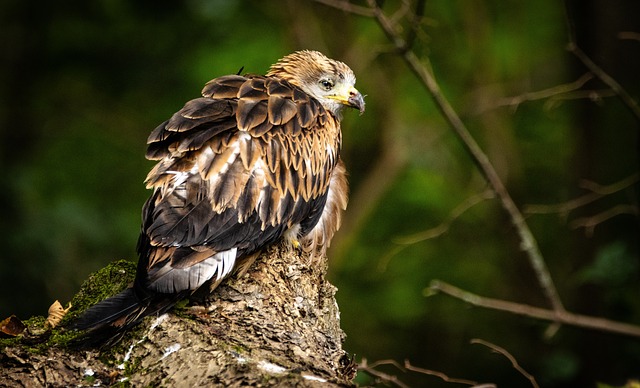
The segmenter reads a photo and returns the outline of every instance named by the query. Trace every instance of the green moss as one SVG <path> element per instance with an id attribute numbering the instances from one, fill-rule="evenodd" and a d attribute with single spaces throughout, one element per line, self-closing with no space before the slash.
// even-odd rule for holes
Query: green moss
<path id="1" fill-rule="evenodd" d="M 139 358 L 131 358 L 125 365 L 125 367 L 123 373 L 124 376 L 129 377 L 133 375 L 141 368 L 142 360 Z"/>
<path id="2" fill-rule="evenodd" d="M 41 316 L 34 316 L 22 322 L 30 329 L 40 328 L 44 329 L 45 327 L 46 318 Z"/>
<path id="3" fill-rule="evenodd" d="M 235 353 L 240 354 L 240 355 L 249 353 L 248 349 L 245 347 L 237 343 L 232 345 L 232 348 Z"/>
<path id="4" fill-rule="evenodd" d="M 0 339 L 0 349 L 9 346 L 22 346 L 27 352 L 40 353 L 51 347 L 67 347 L 71 341 L 77 338 L 81 333 L 64 329 L 65 326 L 79 316 L 86 309 L 103 300 L 118 293 L 127 287 L 135 279 L 136 264 L 125 260 L 120 260 L 110 264 L 104 268 L 91 275 L 83 284 L 80 290 L 73 298 L 71 302 L 72 308 L 64 317 L 58 327 L 51 329 L 46 324 L 46 318 L 41 316 L 35 316 L 23 321 L 27 328 L 23 334 L 12 338 Z"/>
<path id="5" fill-rule="evenodd" d="M 63 322 L 72 320 L 88 308 L 103 300 L 120 292 L 132 284 L 135 277 L 136 269 L 136 264 L 130 261 L 124 260 L 120 260 L 112 263 L 93 274 L 84 282 L 79 291 L 72 299 L 72 311 L 66 316 Z"/>
<path id="6" fill-rule="evenodd" d="M 189 299 L 182 299 L 177 302 L 171 309 L 172 314 L 184 319 L 193 320 L 195 319 L 193 312 L 190 310 L 189 305 L 190 302 Z"/>
<path id="7" fill-rule="evenodd" d="M 4 338 L 0 339 L 0 351 L 3 349 L 7 347 L 14 346 L 20 343 L 21 339 L 21 337 L 14 337 L 10 338 Z"/>
<path id="8" fill-rule="evenodd" d="M 22 334 L 15 337 L 0 340 L 0 350 L 6 347 L 20 347 L 30 353 L 40 354 L 50 347 L 68 343 L 69 340 L 76 337 L 77 333 L 66 332 L 58 328 L 52 329 L 45 325 L 46 318 L 38 316 L 23 322 L 27 328 Z"/>

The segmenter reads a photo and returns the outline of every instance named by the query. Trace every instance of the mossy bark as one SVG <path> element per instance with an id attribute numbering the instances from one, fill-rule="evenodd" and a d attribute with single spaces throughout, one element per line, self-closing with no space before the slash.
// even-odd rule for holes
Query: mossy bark
<path id="1" fill-rule="evenodd" d="M 181 308 L 160 317 L 147 317 L 136 331 L 130 333 L 116 346 L 110 349 L 79 351 L 56 345 L 33 351 L 24 341 L 0 348 L 0 386 L 86 386 L 119 384 L 137 386 L 352 386 L 353 370 L 350 360 L 342 349 L 344 334 L 340 328 L 338 307 L 334 297 L 337 289 L 325 280 L 326 261 L 309 263 L 305 255 L 287 247 L 274 246 L 261 255 L 245 274 L 231 278 L 222 285 L 202 305 Z"/>

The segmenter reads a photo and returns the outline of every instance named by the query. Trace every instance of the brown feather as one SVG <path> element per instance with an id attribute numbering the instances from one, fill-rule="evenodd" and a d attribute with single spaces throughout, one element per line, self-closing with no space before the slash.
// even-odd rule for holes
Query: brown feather
<path id="1" fill-rule="evenodd" d="M 265 84 L 267 87 L 267 91 L 270 96 L 276 96 L 284 98 L 291 99 L 295 90 L 287 83 L 282 82 L 279 78 L 269 78 Z"/>
<path id="2" fill-rule="evenodd" d="M 243 164 L 244 170 L 250 170 L 255 164 L 260 155 L 254 140 L 251 137 L 243 136 L 239 141 L 240 158 Z"/>
<path id="3" fill-rule="evenodd" d="M 243 190 L 240 195 L 237 201 L 236 208 L 238 212 L 238 222 L 242 223 L 246 221 L 249 216 L 254 212 L 257 207 L 261 188 L 257 183 L 263 179 L 259 174 L 248 174 L 248 179 Z"/>
<path id="4" fill-rule="evenodd" d="M 230 75 L 217 78 L 208 82 L 203 89 L 201 94 L 204 97 L 220 99 L 229 99 L 238 97 L 238 89 L 246 82 L 247 78 L 239 75 Z"/>
<path id="5" fill-rule="evenodd" d="M 276 125 L 281 125 L 286 123 L 290 121 L 295 115 L 297 111 L 295 103 L 290 99 L 285 97 L 274 95 L 270 95 L 268 101 L 268 118 L 270 123 Z"/>
<path id="6" fill-rule="evenodd" d="M 267 117 L 267 108 L 262 100 L 246 99 L 239 99 L 236 115 L 239 130 L 248 131 L 265 121 Z"/>
<path id="7" fill-rule="evenodd" d="M 266 120 L 261 123 L 257 125 L 254 127 L 249 131 L 252 136 L 257 138 L 261 137 L 266 134 L 272 130 L 273 126 L 268 120 Z"/>
<path id="8" fill-rule="evenodd" d="M 227 167 L 229 163 L 233 161 L 234 156 L 236 152 L 235 148 L 230 147 L 220 150 L 222 152 L 218 154 L 201 153 L 202 157 L 197 160 L 200 166 L 201 174 L 203 179 L 208 180 L 221 173 L 223 168 Z"/>

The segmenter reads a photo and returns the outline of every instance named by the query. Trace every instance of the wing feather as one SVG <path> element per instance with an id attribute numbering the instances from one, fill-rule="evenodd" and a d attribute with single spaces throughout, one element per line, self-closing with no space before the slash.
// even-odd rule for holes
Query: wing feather
<path id="1" fill-rule="evenodd" d="M 200 152 L 198 159 L 199 170 L 201 175 L 204 180 L 209 180 L 218 175 L 224 172 L 226 167 L 235 160 L 235 158 L 239 151 L 239 149 L 234 147 L 228 147 L 220 149 L 218 154 L 209 148 L 205 147 L 202 152 Z"/>
<path id="2" fill-rule="evenodd" d="M 176 152 L 183 153 L 187 151 L 192 151 L 200 149 L 204 143 L 212 138 L 217 134 L 227 131 L 235 127 L 235 124 L 225 120 L 224 122 L 213 124 L 204 128 L 181 140 L 176 148 Z"/>
<path id="3" fill-rule="evenodd" d="M 236 113 L 237 122 L 239 130 L 247 131 L 265 122 L 267 111 L 265 104 L 259 100 L 250 100 L 242 99 L 238 101 L 238 105 Z"/>
<path id="4" fill-rule="evenodd" d="M 288 99 L 292 99 L 295 89 L 291 87 L 291 85 L 279 79 L 275 78 L 269 78 L 265 84 L 267 88 L 269 96 L 277 96 Z M 293 101 L 297 103 L 299 101 Z"/>
<path id="5" fill-rule="evenodd" d="M 260 177 L 256 178 L 256 174 L 249 175 L 247 182 L 237 201 L 238 223 L 244 223 L 255 210 L 257 206 L 260 195 L 260 185 L 257 183 L 263 179 Z"/>
<path id="6" fill-rule="evenodd" d="M 266 134 L 270 131 L 272 130 L 273 126 L 268 120 L 264 120 L 263 122 L 259 124 L 252 128 L 251 128 L 250 132 L 251 136 L 258 138 Z"/>
<path id="7" fill-rule="evenodd" d="M 228 99 L 237 98 L 239 89 L 247 80 L 247 78 L 239 75 L 230 75 L 217 78 L 210 81 L 206 84 L 202 91 L 202 96 L 205 97 L 219 99 Z"/>
<path id="8" fill-rule="evenodd" d="M 223 100 L 215 100 L 207 98 L 197 98 L 187 102 L 179 112 L 178 118 L 172 118 L 168 126 L 171 128 L 179 126 L 191 129 L 199 122 L 199 119 L 211 120 L 220 116 L 229 105 Z M 180 117 L 185 118 L 190 120 L 179 120 Z"/>
<path id="9" fill-rule="evenodd" d="M 250 171 L 260 157 L 260 152 L 256 143 L 250 136 L 246 135 L 239 138 L 239 142 L 240 158 L 246 171 Z"/>
<path id="10" fill-rule="evenodd" d="M 297 111 L 295 103 L 289 98 L 281 96 L 275 95 L 270 95 L 268 101 L 268 118 L 270 123 L 274 125 L 280 125 L 284 124 L 288 122 L 296 115 Z"/>
<path id="11" fill-rule="evenodd" d="M 284 124 L 283 129 L 285 133 L 290 134 L 295 137 L 299 136 L 302 131 L 302 127 L 300 124 L 299 120 L 295 119 L 293 119 L 288 121 Z"/>
<path id="12" fill-rule="evenodd" d="M 265 90 L 265 80 L 262 78 L 254 78 L 242 84 L 238 91 L 238 97 L 240 100 L 257 101 L 262 101 L 268 98 L 268 95 Z"/>
<path id="13" fill-rule="evenodd" d="M 313 111 L 310 104 L 299 104 L 298 106 L 297 117 L 300 127 L 304 128 L 308 128 L 314 118 L 313 115 Z"/>
<path id="14" fill-rule="evenodd" d="M 274 175 L 279 170 L 281 155 L 282 150 L 281 149 L 280 142 L 273 136 L 268 143 L 265 154 L 266 156 L 266 162 L 270 172 Z"/>
<path id="15" fill-rule="evenodd" d="M 243 167 L 241 161 L 236 160 L 230 164 L 226 172 L 220 175 L 218 179 L 212 184 L 211 203 L 215 210 L 222 211 L 229 207 L 233 207 L 244 190 L 247 182 L 250 176 Z"/>

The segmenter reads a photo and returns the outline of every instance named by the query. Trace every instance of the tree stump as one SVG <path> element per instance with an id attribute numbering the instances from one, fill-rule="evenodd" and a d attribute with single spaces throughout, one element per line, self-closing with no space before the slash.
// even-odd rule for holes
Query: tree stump
<path id="1" fill-rule="evenodd" d="M 129 333 L 114 348 L 98 350 L 77 350 L 54 346 L 32 352 L 26 344 L 20 343 L 7 346 L 0 350 L 0 386 L 107 386 L 121 382 L 135 386 L 223 386 L 228 387 L 251 386 L 297 386 L 308 387 L 353 386 L 351 380 L 355 374 L 353 363 L 342 349 L 344 334 L 340 328 L 338 307 L 334 296 L 337 289 L 324 278 L 327 266 L 326 258 L 310 263 L 306 255 L 282 245 L 276 245 L 264 252 L 244 275 L 231 277 L 215 290 L 205 304 L 177 309 L 158 317 L 147 317 L 139 328 Z"/>

